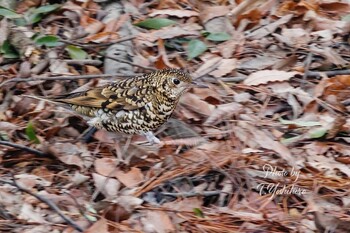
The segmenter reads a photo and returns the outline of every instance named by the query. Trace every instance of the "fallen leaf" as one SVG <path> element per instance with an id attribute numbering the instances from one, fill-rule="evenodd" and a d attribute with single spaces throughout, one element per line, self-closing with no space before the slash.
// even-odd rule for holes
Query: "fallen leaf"
<path id="1" fill-rule="evenodd" d="M 199 17 L 201 20 L 203 24 L 212 19 L 218 17 L 222 16 L 226 16 L 229 12 L 229 6 L 213 6 L 209 7 L 205 7 L 204 9 L 202 9 L 200 14 Z"/>
<path id="2" fill-rule="evenodd" d="M 222 77 L 231 72 L 237 68 L 237 59 L 233 59 L 235 58 L 231 59 L 222 59 L 214 71 L 213 71 L 208 74 L 212 75 L 217 78 Z"/>
<path id="3" fill-rule="evenodd" d="M 254 86 L 263 84 L 267 84 L 268 82 L 285 81 L 286 81 L 298 74 L 301 74 L 298 72 L 290 72 L 275 70 L 261 70 L 263 71 L 258 71 L 253 73 L 246 78 L 243 82 L 246 85 Z"/>
<path id="4" fill-rule="evenodd" d="M 175 232 L 175 228 L 169 216 L 165 212 L 161 211 L 148 210 L 147 212 L 146 210 L 146 217 L 147 218 L 143 219 L 143 224 L 145 225 L 145 229 L 148 229 L 148 231 L 157 232 L 159 233 L 164 232 Z"/>
<path id="5" fill-rule="evenodd" d="M 152 43 L 159 39 L 168 39 L 177 37 L 182 36 L 199 36 L 200 34 L 199 30 L 201 30 L 202 26 L 192 23 L 193 24 L 189 24 L 181 26 L 176 26 L 164 28 L 154 31 L 150 33 L 141 33 L 137 35 L 136 39 L 140 41 L 138 42 L 143 45 L 144 41 L 152 42 Z"/>
<path id="6" fill-rule="evenodd" d="M 88 233 L 110 233 L 110 231 L 108 229 L 109 227 L 106 219 L 102 218 L 101 218 L 87 229 L 83 232 Z"/>
<path id="7" fill-rule="evenodd" d="M 191 93 L 187 93 L 185 94 L 184 95 L 182 99 L 181 97 L 180 103 L 196 113 L 203 114 L 201 115 L 209 116 L 211 113 L 215 108 L 214 106 L 202 100 L 197 96 Z"/>
<path id="8" fill-rule="evenodd" d="M 120 187 L 120 182 L 117 180 L 113 178 L 103 176 L 96 173 L 93 173 L 92 175 L 95 185 L 96 189 L 103 194 L 106 198 L 111 199 L 116 197 L 119 191 Z"/>
<path id="9" fill-rule="evenodd" d="M 203 124 L 208 126 L 211 125 L 216 125 L 220 123 L 225 119 L 229 119 L 230 118 L 234 115 L 239 114 L 240 111 L 242 111 L 243 107 L 242 105 L 238 103 L 232 102 L 233 103 L 224 104 L 217 106 L 216 109 L 213 110 L 211 114 Z"/>
<path id="10" fill-rule="evenodd" d="M 170 9 L 164 9 L 166 10 L 153 10 L 152 13 L 149 14 L 150 17 L 153 17 L 159 15 L 166 15 L 175 16 L 180 18 L 187 17 L 191 17 L 198 16 L 199 14 L 198 12 L 189 10 Z"/>
<path id="11" fill-rule="evenodd" d="M 117 159 L 111 158 L 101 158 L 95 160 L 94 165 L 96 172 L 101 175 L 107 177 L 113 177 L 115 172 L 117 168 L 116 168 L 118 163 Z"/>
<path id="12" fill-rule="evenodd" d="M 138 184 L 144 180 L 144 176 L 139 168 L 133 167 L 129 170 L 130 171 L 125 172 L 119 169 L 116 170 L 114 174 L 117 179 L 127 187 L 130 188 L 134 187 Z"/>
<path id="13" fill-rule="evenodd" d="M 293 14 L 289 14 L 282 17 L 276 21 L 268 24 L 248 34 L 246 37 L 247 38 L 254 40 L 258 40 L 274 32 L 280 26 L 287 23 L 293 18 Z"/>

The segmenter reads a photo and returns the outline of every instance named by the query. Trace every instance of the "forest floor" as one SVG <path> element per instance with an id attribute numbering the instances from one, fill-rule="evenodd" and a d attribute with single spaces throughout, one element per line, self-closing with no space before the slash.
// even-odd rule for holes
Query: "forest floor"
<path id="1" fill-rule="evenodd" d="M 120 1 L 62 0 L 23 0 L 0 8 L 0 15 L 4 16 L 0 23 L 0 175 L 0 232 L 86 232 L 91 233 L 134 232 L 348 232 L 350 227 L 350 94 L 350 1 L 322 0 L 306 1 L 248 0 L 194 1 L 190 0 L 142 1 Z M 88 128 L 86 121 L 79 116 L 59 106 L 24 96 L 53 96 L 102 85 L 107 82 L 164 68 L 180 68 L 188 71 L 196 81 L 206 84 L 208 88 L 193 88 L 183 95 L 170 121 L 155 132 L 162 144 L 145 145 L 145 138 L 137 135 L 130 137 L 98 130 L 85 141 L 83 135 Z"/>

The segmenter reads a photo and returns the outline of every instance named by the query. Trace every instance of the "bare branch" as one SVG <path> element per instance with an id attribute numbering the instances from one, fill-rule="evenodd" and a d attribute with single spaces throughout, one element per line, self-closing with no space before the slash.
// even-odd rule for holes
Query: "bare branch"
<path id="1" fill-rule="evenodd" d="M 41 157 L 45 157 L 47 154 L 38 150 L 34 149 L 31 148 L 23 145 L 16 144 L 11 142 L 5 141 L 0 140 L 0 145 L 3 145 L 15 148 L 26 151 L 27 152 L 34 154 Z"/>
<path id="2" fill-rule="evenodd" d="M 56 204 L 50 200 L 25 188 L 21 186 L 14 180 L 13 182 L 2 180 L 0 180 L 1 183 L 3 183 L 11 185 L 17 188 L 21 191 L 26 193 L 36 198 L 40 201 L 46 204 L 62 218 L 65 222 L 76 230 L 83 233 L 84 229 L 78 225 L 69 217 L 63 214 L 62 212 Z"/>

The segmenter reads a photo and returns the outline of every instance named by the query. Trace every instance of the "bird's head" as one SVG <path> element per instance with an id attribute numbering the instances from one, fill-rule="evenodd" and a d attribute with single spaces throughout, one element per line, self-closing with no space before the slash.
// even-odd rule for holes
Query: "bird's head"
<path id="1" fill-rule="evenodd" d="M 157 87 L 158 85 L 157 90 L 161 92 L 169 98 L 175 100 L 179 99 L 181 95 L 193 85 L 192 77 L 186 72 L 182 70 L 178 69 L 166 69 L 164 70 L 155 71 L 156 77 L 158 77 Z"/>

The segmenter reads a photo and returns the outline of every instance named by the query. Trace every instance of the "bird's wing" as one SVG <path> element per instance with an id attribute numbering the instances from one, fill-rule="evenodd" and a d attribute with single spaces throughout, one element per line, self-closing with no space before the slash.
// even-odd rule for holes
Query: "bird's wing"
<path id="1" fill-rule="evenodd" d="M 122 85 L 122 83 L 113 83 L 102 87 L 91 89 L 87 91 L 69 94 L 62 96 L 57 97 L 51 100 L 63 103 L 71 104 L 79 106 L 99 108 L 114 110 L 132 110 L 136 109 L 141 108 L 151 101 L 153 87 L 149 85 L 147 86 L 143 86 L 139 83 L 135 81 L 134 85 Z"/>

